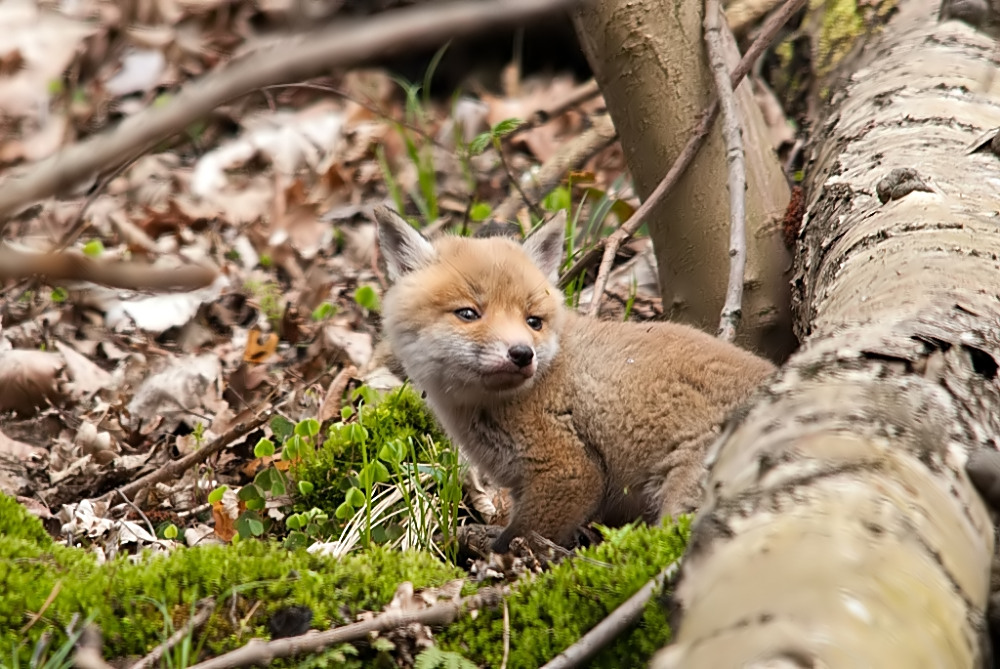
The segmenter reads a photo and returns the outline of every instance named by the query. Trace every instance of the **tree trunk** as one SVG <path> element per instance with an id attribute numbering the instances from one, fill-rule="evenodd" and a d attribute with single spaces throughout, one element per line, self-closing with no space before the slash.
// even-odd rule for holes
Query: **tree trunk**
<path id="1" fill-rule="evenodd" d="M 742 420 L 729 427 L 714 448 L 705 504 L 698 515 L 676 596 L 679 617 L 675 642 L 653 661 L 654 668 L 799 667 L 975 667 L 987 653 L 982 641 L 994 542 L 994 523 L 963 469 L 971 450 L 996 447 L 1000 438 L 1000 230 L 996 221 L 1000 160 L 989 152 L 965 153 L 977 135 L 1000 125 L 1000 95 L 982 92 L 993 41 L 958 22 L 935 23 L 937 5 L 929 0 L 908 0 L 862 56 L 862 64 L 829 109 L 807 169 L 808 208 L 797 255 L 794 288 L 798 323 L 805 342 Z M 897 167 L 914 170 L 890 181 L 880 181 Z"/>
<path id="2" fill-rule="evenodd" d="M 702 37 L 703 0 L 594 0 L 576 15 L 579 38 L 606 100 L 640 198 L 645 199 L 658 184 L 688 140 L 701 112 L 715 94 Z M 727 165 L 719 122 L 680 182 L 654 211 L 648 225 L 657 255 L 664 308 L 671 317 L 714 332 L 718 324 L 728 280 L 729 200 L 725 185 Z M 744 143 L 747 149 L 747 262 L 742 322 L 737 342 L 780 361 L 786 357 L 794 345 L 788 308 L 788 275 L 790 257 L 782 242 L 780 224 L 789 196 L 789 187 L 769 142 L 769 135 L 747 81 L 737 89 L 737 102 L 742 114 Z M 731 67 L 739 60 L 734 42 L 729 49 Z"/>

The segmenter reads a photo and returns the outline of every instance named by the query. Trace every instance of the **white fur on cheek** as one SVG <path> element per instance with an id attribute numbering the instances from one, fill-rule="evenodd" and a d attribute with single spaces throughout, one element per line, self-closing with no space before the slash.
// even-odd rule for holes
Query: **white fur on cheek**
<path id="1" fill-rule="evenodd" d="M 559 341 L 557 337 L 552 337 L 541 342 L 536 346 L 535 351 L 537 362 L 537 373 L 544 373 L 555 358 L 559 351 Z"/>

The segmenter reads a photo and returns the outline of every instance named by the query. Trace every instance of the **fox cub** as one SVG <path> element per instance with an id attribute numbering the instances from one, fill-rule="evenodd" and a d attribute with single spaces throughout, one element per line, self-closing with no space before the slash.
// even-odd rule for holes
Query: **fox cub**
<path id="1" fill-rule="evenodd" d="M 472 239 L 446 235 L 432 243 L 387 207 L 376 207 L 380 246 L 392 284 L 383 301 L 383 328 L 390 350 L 466 458 L 499 485 L 510 488 L 513 504 L 510 522 L 492 546 L 496 552 L 507 552 L 511 539 L 535 532 L 561 545 L 572 546 L 579 528 L 593 520 L 611 526 L 692 511 L 700 501 L 704 452 L 729 410 L 744 401 L 774 369 L 771 363 L 689 326 L 671 323 L 602 322 L 570 311 L 555 284 L 563 252 L 565 218 L 559 215 L 522 243 L 503 237 Z"/>

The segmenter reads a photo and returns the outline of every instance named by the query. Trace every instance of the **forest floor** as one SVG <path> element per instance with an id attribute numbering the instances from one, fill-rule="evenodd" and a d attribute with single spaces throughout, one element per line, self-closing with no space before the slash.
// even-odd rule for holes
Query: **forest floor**
<path id="1" fill-rule="evenodd" d="M 406 81 L 384 66 L 349 70 L 297 85 L 267 88 L 219 107 L 208 117 L 140 155 L 17 213 L 2 229 L 12 260 L 0 274 L 0 492 L 17 500 L 66 543 L 106 556 L 261 538 L 332 545 L 337 556 L 359 550 L 368 542 L 442 550 L 427 531 L 419 541 L 397 519 L 371 538 L 357 524 L 392 485 L 385 477 L 365 480 L 366 458 L 343 460 L 342 485 L 320 505 L 295 503 L 317 491 L 291 478 L 287 446 L 357 439 L 361 404 L 379 402 L 359 386 L 386 390 L 400 383 L 370 365 L 378 334 L 380 297 L 387 285 L 378 263 L 371 206 L 387 203 L 430 232 L 472 233 L 503 202 L 529 187 L 535 173 L 589 128 L 604 105 L 593 84 L 566 74 L 522 74 L 513 64 L 494 68 L 495 91 L 480 85 L 431 94 L 435 64 L 429 61 L 419 81 Z M 289 19 L 281 12 L 226 2 L 131 4 L 83 0 L 62 14 L 21 1 L 0 4 L 0 118 L 0 167 L 8 176 L 169 100 L 187 84 L 263 42 L 281 38 Z M 568 209 L 577 231 L 573 250 L 584 248 L 630 215 L 637 203 L 616 141 L 596 151 L 529 206 L 522 199 L 512 210 L 523 231 L 560 209 Z M 639 238 L 623 254 L 640 258 L 609 287 L 608 314 L 650 318 L 660 313 L 648 241 Z M 468 487 L 446 523 L 502 522 L 506 499 L 499 490 Z M 92 267 L 138 260 L 160 273 L 130 286 L 130 273 L 101 282 Z M 212 268 L 211 281 L 193 290 L 153 289 L 195 266 Z M 53 249 L 70 251 L 40 269 L 16 270 L 12 258 Z M 437 479 L 409 481 L 431 493 L 447 487 Z M 50 600 L 33 613 L 54 626 L 67 622 L 42 615 Z M 398 494 L 380 512 L 410 504 Z M 377 453 L 387 464 L 403 460 Z M 427 462 L 448 462 L 439 452 Z"/>

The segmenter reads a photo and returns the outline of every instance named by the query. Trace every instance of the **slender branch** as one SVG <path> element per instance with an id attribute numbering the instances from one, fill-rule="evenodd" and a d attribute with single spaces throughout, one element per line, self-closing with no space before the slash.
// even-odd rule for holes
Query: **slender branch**
<path id="1" fill-rule="evenodd" d="M 726 148 L 726 159 L 728 167 L 728 185 L 730 204 L 729 274 L 725 302 L 722 310 L 717 336 L 727 341 L 733 341 L 742 316 L 741 310 L 747 251 L 745 198 L 746 190 L 746 170 L 741 123 L 733 86 L 728 75 L 724 49 L 724 21 L 720 0 L 705 0 L 704 35 L 709 62 L 714 78 L 722 116 L 722 133 Z"/>
<path id="2" fill-rule="evenodd" d="M 408 49 L 438 44 L 457 35 L 467 35 L 525 22 L 575 4 L 580 0 L 482 0 L 474 2 L 422 3 L 416 6 L 391 11 L 363 21 L 346 21 L 249 54 L 183 88 L 166 105 L 149 108 L 124 121 L 111 130 L 69 147 L 5 180 L 0 190 L 0 225 L 4 225 L 7 217 L 23 206 L 58 193 L 99 171 L 112 168 L 134 157 L 137 152 L 180 131 L 207 115 L 220 105 L 267 86 L 301 81 L 326 74 L 332 66 L 351 66 Z"/>
<path id="3" fill-rule="evenodd" d="M 265 423 L 274 412 L 270 409 L 266 409 L 246 420 L 233 426 L 223 434 L 197 450 L 179 459 L 170 461 L 162 467 L 117 489 L 104 494 L 97 500 L 107 502 L 117 493 L 130 496 L 151 485 L 176 477 L 191 467 L 204 461 L 214 454 L 225 448 L 234 441 L 248 434 Z"/>
<path id="4" fill-rule="evenodd" d="M 652 579 L 581 638 L 542 667 L 542 669 L 567 669 L 582 666 L 598 652 L 619 636 L 640 618 L 646 605 L 656 592 L 661 591 L 666 583 L 674 578 L 680 565 L 680 561 L 676 560 L 662 570 Z"/>
<path id="5" fill-rule="evenodd" d="M 528 196 L 521 184 L 519 179 L 515 176 L 507 161 L 503 151 L 503 142 L 496 141 L 494 147 L 498 155 L 499 160 L 504 171 L 512 187 L 515 192 L 536 217 L 540 219 L 544 218 L 544 212 L 542 212 L 537 202 Z M 511 193 L 505 201 L 509 200 L 515 195 Z"/>
<path id="6" fill-rule="evenodd" d="M 595 79 L 591 78 L 586 82 L 578 86 L 565 97 L 548 108 L 538 110 L 504 138 L 508 141 L 520 133 L 533 129 L 561 116 L 571 109 L 600 94 L 600 90 Z"/>
<path id="7" fill-rule="evenodd" d="M 458 601 L 446 600 L 417 611 L 387 611 L 371 619 L 350 624 L 317 633 L 311 632 L 300 636 L 281 638 L 266 642 L 254 641 L 238 649 L 192 666 L 190 669 L 228 669 L 253 665 L 267 666 L 275 659 L 308 653 L 313 653 L 333 645 L 363 639 L 372 632 L 384 632 L 414 623 L 430 626 L 443 626 L 452 623 L 462 611 L 496 605 L 500 598 L 500 592 L 493 588 L 483 588 L 479 593 Z"/>
<path id="8" fill-rule="evenodd" d="M 87 281 L 107 286 L 135 290 L 191 290 L 204 287 L 212 283 L 218 275 L 213 268 L 194 264 L 187 264 L 171 268 L 153 266 L 147 263 L 122 261 L 118 262 L 95 260 L 75 252 L 47 252 L 41 253 L 18 250 L 0 243 L 0 281 L 30 277 L 37 277 L 49 284 L 67 281 Z"/>
<path id="9" fill-rule="evenodd" d="M 646 200 L 620 228 L 582 255 L 560 278 L 559 286 L 565 288 L 582 272 L 590 268 L 600 259 L 604 274 L 599 270 L 589 311 L 595 314 L 606 288 L 607 276 L 616 253 L 623 243 L 637 231 L 651 211 L 673 187 L 696 156 L 718 112 L 718 102 L 714 100 L 704 110 L 700 120 L 691 137 L 667 173 Z M 762 53 L 769 47 L 784 24 L 805 4 L 805 0 L 787 0 L 781 9 L 772 15 L 730 76 L 732 87 L 736 88 Z"/>
<path id="10" fill-rule="evenodd" d="M 521 191 L 509 195 L 497 206 L 492 215 L 495 220 L 503 221 L 512 220 L 523 202 L 530 204 L 529 197 L 540 200 L 561 182 L 566 172 L 577 168 L 615 140 L 616 132 L 609 115 L 603 114 L 593 118 L 592 127 L 561 146 L 540 168 L 527 188 L 527 192 Z"/>

